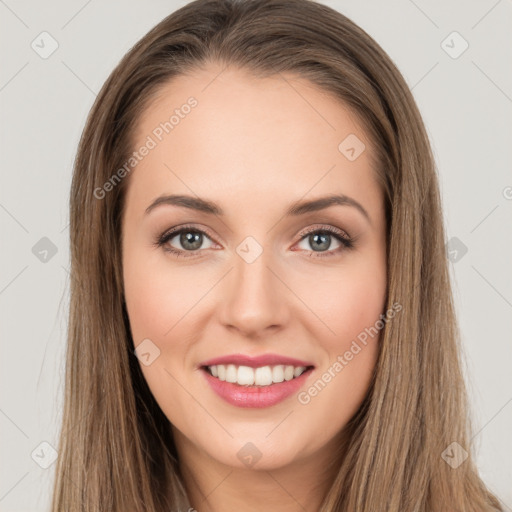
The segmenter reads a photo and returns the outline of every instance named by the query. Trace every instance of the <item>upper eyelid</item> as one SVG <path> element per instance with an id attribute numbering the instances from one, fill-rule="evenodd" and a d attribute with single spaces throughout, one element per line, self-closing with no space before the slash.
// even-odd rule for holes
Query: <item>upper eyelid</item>
<path id="1" fill-rule="evenodd" d="M 205 234 L 214 242 L 215 236 L 211 235 L 208 229 L 201 227 L 200 228 L 195 226 L 186 224 L 186 225 L 177 227 L 164 231 L 160 238 L 163 239 L 167 238 L 171 239 L 172 238 L 183 231 L 189 230 L 190 231 L 197 231 L 201 232 Z"/>

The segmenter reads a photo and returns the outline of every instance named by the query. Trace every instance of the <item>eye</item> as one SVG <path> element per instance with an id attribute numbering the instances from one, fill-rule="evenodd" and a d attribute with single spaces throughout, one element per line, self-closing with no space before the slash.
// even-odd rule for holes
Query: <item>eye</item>
<path id="1" fill-rule="evenodd" d="M 200 229 L 189 226 L 185 226 L 180 228 L 165 232 L 156 240 L 155 244 L 160 247 L 161 246 L 164 250 L 173 254 L 179 257 L 188 257 L 195 256 L 195 253 L 202 248 L 211 248 L 211 245 L 207 247 L 202 247 L 204 240 L 211 240 L 211 239 L 206 232 Z M 175 248 L 171 244 L 172 241 L 182 247 Z"/>
<path id="2" fill-rule="evenodd" d="M 354 241 L 343 231 L 331 226 L 324 226 L 320 228 L 318 227 L 308 230 L 302 237 L 299 243 L 303 243 L 313 248 L 313 254 L 308 255 L 311 257 L 329 257 L 334 256 L 347 249 L 352 249 L 354 246 Z M 338 246 L 333 249 L 335 250 L 330 250 L 332 245 L 333 237 Z M 307 246 L 305 249 L 308 250 Z"/>
<path id="3" fill-rule="evenodd" d="M 201 249 L 207 249 L 212 247 L 212 243 L 206 247 L 202 247 L 205 240 L 213 241 L 208 233 L 201 229 L 190 226 L 183 226 L 165 232 L 155 240 L 154 245 L 162 248 L 166 251 L 178 257 L 191 257 L 196 256 Z M 312 228 L 302 234 L 299 244 L 303 243 L 313 248 L 312 250 L 302 247 L 300 248 L 310 252 L 309 257 L 326 257 L 335 256 L 343 251 L 354 247 L 354 240 L 349 237 L 345 232 L 337 228 L 330 226 L 324 226 Z M 334 239 L 338 246 L 331 250 L 332 242 Z M 182 247 L 176 247 L 177 244 Z"/>

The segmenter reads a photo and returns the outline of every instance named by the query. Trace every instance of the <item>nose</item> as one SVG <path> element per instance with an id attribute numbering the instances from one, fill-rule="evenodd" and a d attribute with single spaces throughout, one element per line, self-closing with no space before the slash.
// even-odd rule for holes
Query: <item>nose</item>
<path id="1" fill-rule="evenodd" d="M 267 335 L 272 331 L 278 331 L 286 325 L 289 317 L 289 309 L 286 304 L 290 293 L 279 277 L 279 272 L 274 269 L 266 251 L 264 252 L 253 261 L 249 263 L 237 254 L 234 255 L 234 267 L 226 278 L 222 292 L 226 300 L 222 302 L 218 311 L 221 321 L 226 328 L 237 331 L 245 337 L 258 338 Z"/>

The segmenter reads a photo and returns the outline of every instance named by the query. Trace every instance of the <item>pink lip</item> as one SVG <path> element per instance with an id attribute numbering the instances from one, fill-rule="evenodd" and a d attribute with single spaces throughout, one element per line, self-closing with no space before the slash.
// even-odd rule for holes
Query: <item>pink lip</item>
<path id="1" fill-rule="evenodd" d="M 291 380 L 272 384 L 268 386 L 242 386 L 237 384 L 219 380 L 218 378 L 212 376 L 207 370 L 203 368 L 202 372 L 211 388 L 224 400 L 234 406 L 249 408 L 263 408 L 278 404 L 299 390 L 311 373 L 311 367 L 298 377 Z M 306 366 L 304 363 L 296 366 Z"/>
<path id="2" fill-rule="evenodd" d="M 286 365 L 291 365 L 297 367 L 302 366 L 306 367 L 313 366 L 311 362 L 304 361 L 275 354 L 265 354 L 254 357 L 241 354 L 233 354 L 208 360 L 199 364 L 199 367 L 204 367 L 208 366 L 232 364 L 238 366 L 246 366 L 254 368 L 263 366 Z"/>

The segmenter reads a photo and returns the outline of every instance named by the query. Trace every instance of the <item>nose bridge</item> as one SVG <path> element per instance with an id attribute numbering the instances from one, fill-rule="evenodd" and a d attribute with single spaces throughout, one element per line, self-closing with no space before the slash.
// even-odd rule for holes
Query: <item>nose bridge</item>
<path id="1" fill-rule="evenodd" d="M 245 332 L 258 332 L 268 327 L 281 325 L 284 321 L 285 301 L 279 281 L 270 269 L 273 267 L 271 251 L 264 249 L 254 237 L 248 237 L 239 244 L 234 255 L 234 270 L 231 276 L 230 283 L 226 291 L 227 297 L 224 306 L 223 322 L 232 325 Z"/>

